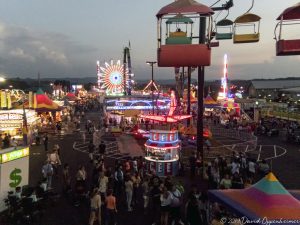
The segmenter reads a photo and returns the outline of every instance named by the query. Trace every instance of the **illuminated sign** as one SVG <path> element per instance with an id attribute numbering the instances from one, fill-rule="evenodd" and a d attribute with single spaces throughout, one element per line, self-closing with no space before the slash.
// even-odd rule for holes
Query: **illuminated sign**
<path id="1" fill-rule="evenodd" d="M 127 110 L 131 109 L 144 110 L 152 110 L 153 108 L 153 106 L 108 106 L 107 105 L 106 110 Z M 166 106 L 160 106 L 157 108 L 162 109 L 167 109 L 170 107 Z"/>
<path id="2" fill-rule="evenodd" d="M 23 121 L 23 110 L 4 110 L 0 112 L 0 126 L 3 127 L 12 127 L 11 125 L 7 125 L 8 123 L 12 123 L 15 124 L 16 127 L 20 127 L 21 126 L 16 123 L 22 123 Z M 25 110 L 27 121 L 30 124 L 39 119 L 40 118 L 36 116 L 36 112 L 33 110 Z"/>
<path id="3" fill-rule="evenodd" d="M 177 131 L 171 132 L 173 131 L 156 130 L 151 130 L 149 140 L 157 142 L 167 143 L 170 142 L 174 142 L 179 140 L 178 137 L 178 133 Z"/>
<path id="4" fill-rule="evenodd" d="M 140 110 L 152 110 L 153 108 L 161 110 L 166 110 L 170 108 L 170 100 L 168 99 L 160 99 L 154 102 L 155 105 L 153 107 L 153 101 L 151 100 L 146 100 L 142 99 L 140 100 L 136 100 L 124 99 L 126 100 L 120 99 L 122 100 L 107 100 L 105 106 L 106 104 L 106 110 L 108 111 L 121 110 L 129 110 L 133 109 Z"/>
<path id="5" fill-rule="evenodd" d="M 2 113 L 4 114 L 0 114 L 0 120 L 21 120 L 23 119 L 23 115 L 22 114 L 12 113 Z"/>
<path id="6" fill-rule="evenodd" d="M 28 156 L 29 156 L 29 147 L 25 147 L 27 148 L 19 149 L 15 150 L 10 152 L 1 154 L 0 157 L 1 163 L 5 163 L 11 161 Z"/>

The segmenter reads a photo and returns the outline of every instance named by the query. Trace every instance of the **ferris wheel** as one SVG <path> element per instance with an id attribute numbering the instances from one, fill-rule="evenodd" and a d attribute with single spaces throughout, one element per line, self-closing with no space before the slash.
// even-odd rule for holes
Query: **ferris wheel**
<path id="1" fill-rule="evenodd" d="M 104 91 L 107 95 L 112 95 L 116 96 L 124 94 L 125 90 L 128 86 L 128 81 L 129 73 L 127 68 L 124 68 L 119 59 L 115 64 L 113 60 L 112 59 L 110 63 L 105 62 L 104 67 L 100 66 L 99 60 L 97 63 L 98 81 L 98 85 L 100 89 Z"/>

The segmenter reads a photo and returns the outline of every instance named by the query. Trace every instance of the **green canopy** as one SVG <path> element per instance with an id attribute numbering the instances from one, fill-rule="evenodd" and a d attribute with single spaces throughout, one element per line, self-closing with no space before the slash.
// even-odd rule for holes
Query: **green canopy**
<path id="1" fill-rule="evenodd" d="M 194 21 L 190 18 L 183 16 L 180 14 L 179 14 L 174 17 L 167 20 L 166 23 L 167 24 L 179 23 L 184 24 L 192 24 L 193 22 Z"/>

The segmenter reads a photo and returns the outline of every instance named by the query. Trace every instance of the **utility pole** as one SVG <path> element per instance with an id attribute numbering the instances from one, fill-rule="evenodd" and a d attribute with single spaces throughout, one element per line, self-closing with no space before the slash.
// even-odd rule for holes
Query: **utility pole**
<path id="1" fill-rule="evenodd" d="M 153 69 L 154 65 L 155 64 L 158 62 L 154 61 L 147 61 L 146 63 L 151 66 L 152 70 L 151 75 L 151 85 L 152 101 L 152 113 L 154 116 L 154 67 Z"/>

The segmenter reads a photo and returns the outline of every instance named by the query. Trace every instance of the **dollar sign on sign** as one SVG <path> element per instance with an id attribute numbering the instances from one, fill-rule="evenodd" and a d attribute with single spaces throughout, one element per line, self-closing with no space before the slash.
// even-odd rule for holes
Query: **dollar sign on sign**
<path id="1" fill-rule="evenodd" d="M 21 175 L 20 177 L 21 169 L 15 168 L 10 174 L 10 178 L 12 181 L 13 182 L 9 183 L 9 185 L 11 188 L 15 188 L 16 187 L 21 183 L 22 179 Z"/>

